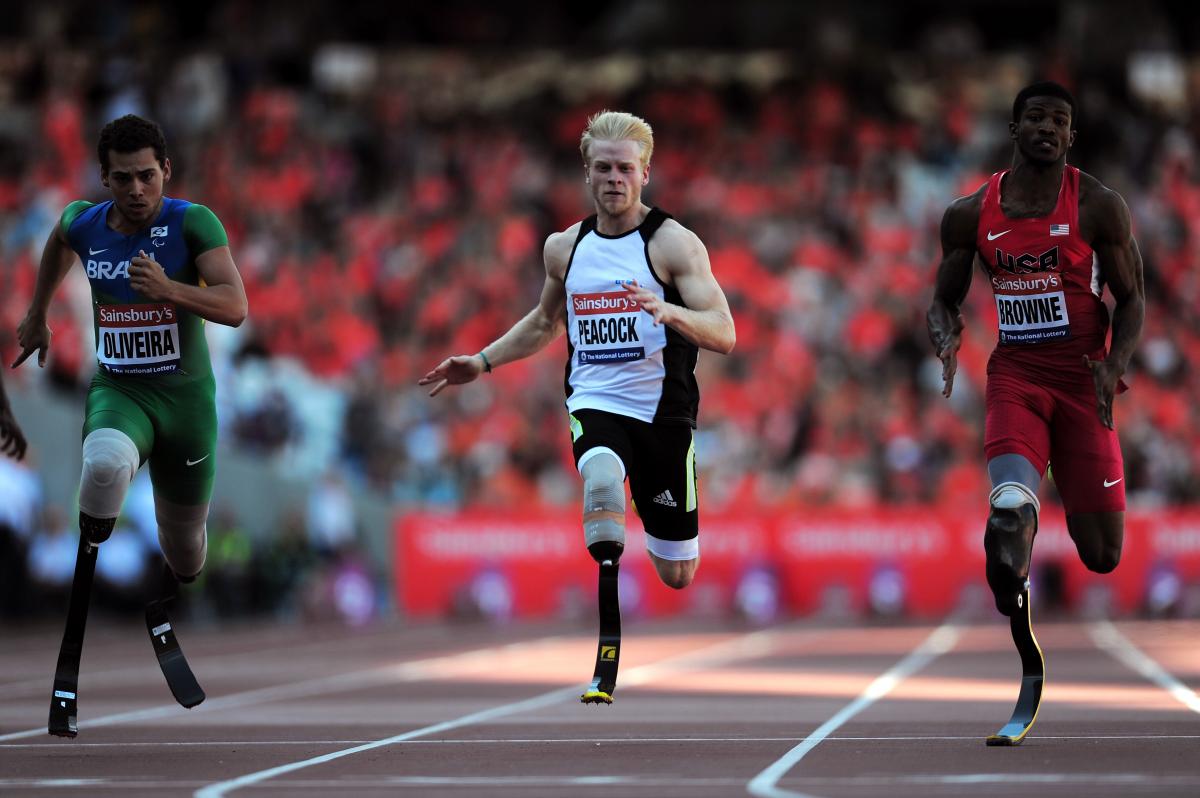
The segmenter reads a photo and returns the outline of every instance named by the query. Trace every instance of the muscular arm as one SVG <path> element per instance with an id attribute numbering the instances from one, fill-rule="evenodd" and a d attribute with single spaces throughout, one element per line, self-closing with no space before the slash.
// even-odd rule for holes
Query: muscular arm
<path id="1" fill-rule="evenodd" d="M 545 347 L 565 331 L 566 299 L 564 278 L 570 243 L 562 233 L 548 238 L 545 249 L 546 276 L 538 304 L 498 339 L 482 348 L 492 368 L 533 355 Z"/>
<path id="2" fill-rule="evenodd" d="M 34 351 L 38 351 L 38 365 L 44 367 L 51 339 L 51 332 L 46 323 L 48 308 L 55 292 L 76 260 L 76 255 L 70 247 L 60 225 L 56 224 L 50 234 L 43 250 L 37 276 L 34 295 L 26 315 L 18 327 L 18 341 L 23 351 L 11 366 L 16 367 L 26 360 Z"/>
<path id="3" fill-rule="evenodd" d="M 1103 423 L 1112 429 L 1112 402 L 1119 379 L 1125 373 L 1140 336 L 1145 314 L 1145 295 L 1142 260 L 1136 242 L 1132 236 L 1130 215 L 1127 205 L 1116 192 L 1101 188 L 1089 203 L 1088 214 L 1090 225 L 1094 231 L 1092 243 L 1102 278 L 1109 288 L 1115 300 L 1112 328 L 1112 343 L 1110 351 L 1104 361 L 1086 361 L 1092 370 L 1097 393 L 1098 411 Z"/>
<path id="4" fill-rule="evenodd" d="M 452 356 L 443 361 L 419 380 L 418 385 L 434 385 L 429 395 L 435 396 L 448 386 L 474 381 L 488 366 L 492 368 L 527 357 L 541 350 L 565 331 L 566 300 L 565 287 L 565 274 L 576 227 L 565 232 L 552 235 L 547 239 L 544 252 L 546 277 L 538 304 L 499 338 L 483 348 L 481 354 Z"/>
<path id="5" fill-rule="evenodd" d="M 142 252 L 130 260 L 129 277 L 131 287 L 149 299 L 170 302 L 204 319 L 234 327 L 239 326 L 246 317 L 248 304 L 243 284 L 229 248 L 227 234 L 218 217 L 206 206 L 191 203 L 184 211 L 182 232 L 189 251 L 193 253 L 201 285 L 196 285 L 170 280 L 161 267 Z"/>
<path id="6" fill-rule="evenodd" d="M 726 297 L 712 273 L 707 251 L 697 235 L 677 224 L 665 226 L 651 239 L 650 252 L 651 261 L 665 271 L 682 299 L 683 306 L 665 302 L 655 294 L 634 284 L 625 286 L 645 311 L 653 316 L 655 324 L 666 324 L 698 347 L 724 354 L 731 352 L 736 342 L 736 330 Z"/>
<path id="7" fill-rule="evenodd" d="M 937 271 L 933 299 L 926 316 L 928 333 L 936 354 L 943 363 L 944 396 L 951 396 L 957 365 L 957 352 L 961 344 L 961 334 L 964 324 L 961 314 L 961 306 L 970 287 L 974 260 L 981 194 L 977 193 L 953 202 L 944 214 L 940 232 L 943 255 Z"/>
<path id="8" fill-rule="evenodd" d="M 243 284 L 228 246 L 220 246 L 209 250 L 196 257 L 196 263 L 203 285 L 191 285 L 169 279 L 161 267 L 142 252 L 131 260 L 129 275 L 131 286 L 149 299 L 171 302 L 181 308 L 210 321 L 236 327 L 244 321 L 247 313 L 247 300 Z"/>

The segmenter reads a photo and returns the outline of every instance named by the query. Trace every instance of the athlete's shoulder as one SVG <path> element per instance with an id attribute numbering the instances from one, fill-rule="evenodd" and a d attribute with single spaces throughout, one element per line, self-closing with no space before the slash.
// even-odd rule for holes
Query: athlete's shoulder
<path id="1" fill-rule="evenodd" d="M 973 216 L 977 219 L 981 211 L 990 181 L 980 185 L 974 192 L 958 197 L 949 204 L 946 211 L 946 215 L 963 216 Z"/>
<path id="2" fill-rule="evenodd" d="M 547 269 L 565 270 L 576 241 L 586 220 L 582 220 L 573 224 L 564 230 L 552 233 L 547 237 L 544 247 L 544 256 Z"/>
<path id="3" fill-rule="evenodd" d="M 673 277 L 711 269 L 707 251 L 700 237 L 691 230 L 673 219 L 669 218 L 662 222 L 661 226 L 649 240 L 648 249 L 649 259 L 656 269 L 660 269 L 670 282 Z"/>
<path id="4" fill-rule="evenodd" d="M 92 207 L 97 204 L 88 200 L 78 199 L 70 202 L 63 209 L 63 215 L 70 214 L 77 214 Z"/>
<path id="5" fill-rule="evenodd" d="M 212 249 L 229 245 L 228 235 L 214 212 L 206 206 L 184 200 L 176 200 L 181 204 L 183 224 L 183 234 L 193 255 L 199 255 Z"/>
<path id="6" fill-rule="evenodd" d="M 667 250 L 683 252 L 694 252 L 703 250 L 704 242 L 689 228 L 670 217 L 662 221 L 662 225 L 650 240 L 650 244 L 658 248 L 667 248 Z"/>
<path id="7" fill-rule="evenodd" d="M 165 208 L 169 212 L 189 214 L 216 215 L 208 206 L 184 198 L 167 196 L 163 196 L 162 200 Z"/>
<path id="8" fill-rule="evenodd" d="M 175 206 L 183 212 L 185 217 L 208 218 L 217 219 L 217 216 L 213 210 L 207 206 L 199 203 L 195 203 L 187 200 L 173 199 Z"/>
<path id="9" fill-rule="evenodd" d="M 672 217 L 667 217 L 662 222 L 657 232 L 666 239 L 700 241 L 699 237 L 691 230 Z"/>
<path id="10" fill-rule="evenodd" d="M 973 193 L 959 197 L 950 203 L 944 214 L 941 225 L 941 237 L 944 244 L 956 244 L 967 246 L 975 241 L 988 184 L 984 183 Z"/>
<path id="11" fill-rule="evenodd" d="M 85 200 L 76 200 L 67 204 L 60 215 L 59 230 L 62 236 L 68 236 L 72 226 L 92 208 L 98 207 L 95 203 Z"/>
<path id="12" fill-rule="evenodd" d="M 651 240 L 651 246 L 657 250 L 670 254 L 685 256 L 706 250 L 704 244 L 698 235 L 693 231 L 672 218 L 667 218 L 663 222 Z"/>
<path id="13" fill-rule="evenodd" d="M 1092 241 L 1112 239 L 1119 240 L 1126 240 L 1131 233 L 1131 216 L 1128 206 L 1120 193 L 1104 185 L 1100 180 L 1080 170 L 1079 175 L 1079 213 L 1082 227 L 1087 238 Z"/>
<path id="14" fill-rule="evenodd" d="M 1116 191 L 1108 187 L 1097 178 L 1079 169 L 1079 199 L 1081 206 L 1088 205 L 1094 205 L 1103 210 L 1111 211 L 1126 207 L 1123 197 Z"/>
<path id="15" fill-rule="evenodd" d="M 97 204 L 87 200 L 74 200 L 66 205 L 63 210 L 60 217 L 65 222 L 69 221 L 73 222 L 90 209 L 98 207 Z"/>

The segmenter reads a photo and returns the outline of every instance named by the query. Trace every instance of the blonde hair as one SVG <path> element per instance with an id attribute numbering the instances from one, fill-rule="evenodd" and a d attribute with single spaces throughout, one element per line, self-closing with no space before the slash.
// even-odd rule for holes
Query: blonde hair
<path id="1" fill-rule="evenodd" d="M 612 111 L 605 109 L 590 117 L 580 140 L 580 150 L 586 165 L 589 159 L 589 153 L 592 142 L 596 140 L 616 141 L 625 140 L 637 141 L 641 149 L 641 163 L 643 168 L 649 164 L 654 147 L 653 132 L 650 125 L 643 119 L 629 113 Z"/>

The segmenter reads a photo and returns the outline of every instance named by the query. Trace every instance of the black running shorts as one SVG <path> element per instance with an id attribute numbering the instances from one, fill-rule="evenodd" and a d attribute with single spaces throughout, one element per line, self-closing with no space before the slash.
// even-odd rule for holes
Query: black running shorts
<path id="1" fill-rule="evenodd" d="M 620 459 L 626 471 L 634 506 L 650 539 L 647 544 L 652 553 L 665 559 L 686 560 L 697 556 L 698 517 L 693 428 L 686 425 L 653 424 L 629 417 L 597 410 L 583 409 L 570 414 L 574 458 L 577 468 L 597 449 L 609 449 Z"/>

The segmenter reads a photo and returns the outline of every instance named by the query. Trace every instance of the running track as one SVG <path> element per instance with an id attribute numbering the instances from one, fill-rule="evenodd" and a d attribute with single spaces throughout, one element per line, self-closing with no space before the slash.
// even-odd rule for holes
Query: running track
<path id="1" fill-rule="evenodd" d="M 1200 621 L 1034 622 L 1048 661 L 1048 684 L 1038 722 L 1021 748 L 987 748 L 983 738 L 1008 719 L 1019 681 L 1019 664 L 1002 618 L 983 615 L 938 625 L 840 627 L 804 620 L 755 631 L 723 624 L 627 622 L 616 701 L 611 707 L 580 705 L 575 697 L 589 678 L 595 645 L 591 624 L 437 625 L 390 625 L 365 631 L 241 625 L 223 630 L 179 627 L 180 639 L 209 700 L 191 712 L 172 703 L 142 628 L 93 622 L 85 644 L 80 691 L 80 736 L 71 741 L 45 735 L 48 696 L 60 629 L 0 629 L 0 794 L 7 796 L 359 796 L 659 798 L 755 795 L 890 798 L 898 796 L 1200 796 Z"/>

